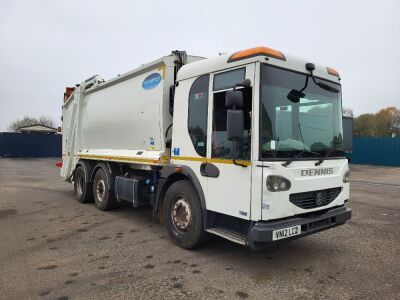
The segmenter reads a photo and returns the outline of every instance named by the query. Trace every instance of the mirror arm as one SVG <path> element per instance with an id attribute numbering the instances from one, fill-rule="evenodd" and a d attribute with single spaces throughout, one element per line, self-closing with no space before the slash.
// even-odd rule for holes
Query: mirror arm
<path id="1" fill-rule="evenodd" d="M 304 87 L 299 91 L 302 92 L 307 88 L 308 84 L 308 80 L 309 76 L 307 75 L 306 74 L 306 79 Z M 313 75 L 311 73 L 312 78 L 314 79 Z M 315 80 L 314 81 L 315 83 Z"/>
<path id="2" fill-rule="evenodd" d="M 313 74 L 313 71 L 310 71 L 310 75 L 313 81 L 317 86 L 318 84 Z"/>
<path id="3" fill-rule="evenodd" d="M 234 165 L 240 166 L 246 168 L 247 168 L 247 165 L 239 163 L 236 161 L 237 157 L 233 157 L 232 160 Z M 236 148 L 236 140 L 234 143 L 234 147 Z"/>

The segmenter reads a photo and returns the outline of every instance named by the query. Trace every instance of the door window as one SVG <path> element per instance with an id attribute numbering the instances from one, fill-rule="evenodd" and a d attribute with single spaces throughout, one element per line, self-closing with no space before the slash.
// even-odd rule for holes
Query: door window
<path id="1" fill-rule="evenodd" d="M 214 75 L 214 79 L 213 88 L 214 91 L 233 88 L 234 84 L 241 83 L 245 78 L 245 68 L 239 68 L 241 69 L 237 69 L 230 71 L 221 73 Z"/>
<path id="2" fill-rule="evenodd" d="M 227 140 L 227 109 L 225 105 L 225 97 L 226 91 L 217 91 L 213 93 L 213 110 L 212 137 L 211 135 L 212 143 L 212 157 L 219 158 L 232 159 L 233 157 L 234 151 L 232 142 Z M 252 103 L 252 88 L 242 88 L 244 102 L 243 106 L 244 120 L 243 142 L 239 149 L 238 158 L 246 160 L 250 160 L 251 140 L 251 125 Z M 233 71 L 221 73 L 214 76 L 214 90 L 216 86 L 215 81 L 217 75 L 221 83 L 221 78 L 227 73 L 232 73 Z M 231 88 L 234 84 L 244 81 L 244 72 L 243 77 L 237 78 L 236 81 L 232 81 L 228 84 Z M 222 87 L 218 82 L 217 86 Z M 232 78 L 230 74 L 227 78 Z M 227 84 L 223 85 L 227 87 Z"/>

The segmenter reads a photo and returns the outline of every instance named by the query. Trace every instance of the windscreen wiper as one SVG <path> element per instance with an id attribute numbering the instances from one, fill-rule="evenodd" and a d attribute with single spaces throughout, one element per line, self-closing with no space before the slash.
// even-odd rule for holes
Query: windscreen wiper
<path id="1" fill-rule="evenodd" d="M 286 167 L 290 164 L 295 160 L 300 157 L 305 153 L 310 153 L 315 155 L 320 156 L 320 154 L 306 149 L 303 150 L 296 155 L 295 155 L 284 163 L 283 162 L 282 166 Z"/>
<path id="2" fill-rule="evenodd" d="M 339 149 L 333 148 L 329 150 L 319 161 L 315 163 L 315 166 L 321 165 L 327 157 L 329 157 L 332 152 L 337 151 L 344 151 Z"/>

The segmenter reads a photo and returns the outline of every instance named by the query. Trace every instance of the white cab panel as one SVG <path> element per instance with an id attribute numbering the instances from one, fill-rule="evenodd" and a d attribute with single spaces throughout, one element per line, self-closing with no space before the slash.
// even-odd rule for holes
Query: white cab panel
<path id="1" fill-rule="evenodd" d="M 197 77 L 181 81 L 176 89 L 175 95 L 174 116 L 173 123 L 171 163 L 175 164 L 188 166 L 194 172 L 202 187 L 204 195 L 207 195 L 207 184 L 208 178 L 201 175 L 200 170 L 200 165 L 206 158 L 199 155 L 194 148 L 188 130 L 188 109 L 189 89 L 197 78 Z M 208 209 L 208 200 L 206 196 L 206 204 Z"/>
<path id="2" fill-rule="evenodd" d="M 263 185 L 262 204 L 262 219 L 265 220 L 277 219 L 296 215 L 306 213 L 344 204 L 344 200 L 349 199 L 349 183 L 343 183 L 343 176 L 349 169 L 347 159 L 330 159 L 325 161 L 319 166 L 315 166 L 316 160 L 312 161 L 295 161 L 286 167 L 282 166 L 283 162 L 260 162 L 263 166 L 262 187 Z M 341 187 L 343 188 L 335 200 L 325 206 L 308 209 L 300 208 L 289 201 L 289 195 L 293 193 L 299 193 L 327 189 Z M 291 187 L 288 191 L 278 192 L 271 192 L 267 190 L 266 181 L 268 175 L 278 175 L 287 178 L 291 183 Z M 333 174 L 305 176 L 300 175 L 302 170 L 317 169 L 324 168 L 333 169 Z"/>

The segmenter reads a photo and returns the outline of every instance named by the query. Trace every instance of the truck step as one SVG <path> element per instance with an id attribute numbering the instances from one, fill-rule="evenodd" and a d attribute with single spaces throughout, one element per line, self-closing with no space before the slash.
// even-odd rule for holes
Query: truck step
<path id="1" fill-rule="evenodd" d="M 244 235 L 232 230 L 224 228 L 210 228 L 206 230 L 208 232 L 224 238 L 233 242 L 243 245 L 247 245 L 247 237 Z"/>

